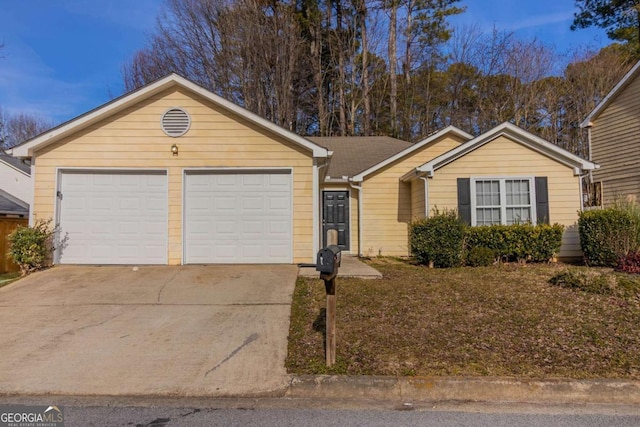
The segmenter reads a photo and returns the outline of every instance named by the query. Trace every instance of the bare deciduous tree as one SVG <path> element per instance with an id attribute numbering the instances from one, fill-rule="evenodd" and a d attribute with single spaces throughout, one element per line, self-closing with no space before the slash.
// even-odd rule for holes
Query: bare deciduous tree
<path id="1" fill-rule="evenodd" d="M 53 123 L 50 121 L 41 117 L 25 113 L 9 114 L 0 107 L 0 149 L 7 149 L 26 141 L 44 132 L 53 127 Z"/>

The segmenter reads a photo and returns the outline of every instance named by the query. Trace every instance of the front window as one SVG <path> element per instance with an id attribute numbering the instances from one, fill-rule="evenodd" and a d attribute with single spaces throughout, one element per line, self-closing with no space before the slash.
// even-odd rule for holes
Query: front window
<path id="1" fill-rule="evenodd" d="M 499 224 L 508 225 L 520 223 L 534 222 L 535 217 L 533 198 L 533 178 L 476 178 L 472 187 L 474 191 L 472 195 L 473 210 L 472 225 L 488 225 Z"/>

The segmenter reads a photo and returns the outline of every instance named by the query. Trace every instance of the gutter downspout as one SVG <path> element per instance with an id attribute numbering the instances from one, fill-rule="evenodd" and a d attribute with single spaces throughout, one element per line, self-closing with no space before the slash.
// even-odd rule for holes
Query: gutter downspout
<path id="1" fill-rule="evenodd" d="M 35 223 L 35 217 L 34 213 L 35 201 L 35 184 L 36 164 L 35 160 L 32 160 L 31 165 L 30 173 L 31 183 L 31 189 L 32 193 L 31 196 L 31 200 L 29 200 L 29 205 L 30 203 L 29 209 L 28 224 L 31 228 Z"/>
<path id="2" fill-rule="evenodd" d="M 354 185 L 353 181 L 349 181 L 350 187 L 358 191 L 358 256 L 361 257 L 362 255 L 362 241 L 363 229 L 362 214 L 363 198 L 362 183 L 359 185 Z"/>
<path id="3" fill-rule="evenodd" d="M 424 208 L 425 210 L 424 214 L 426 219 L 429 217 L 429 191 L 428 178 L 424 176 L 419 176 L 419 177 L 424 183 L 424 192 L 425 206 Z"/>
<path id="4" fill-rule="evenodd" d="M 312 208 L 313 210 L 313 245 L 311 257 L 311 262 L 315 262 L 316 253 L 320 248 L 320 236 L 322 228 L 320 226 L 320 210 L 322 209 L 321 202 L 320 179 L 320 170 L 328 165 L 328 158 L 322 165 L 318 165 L 319 158 L 314 158 L 313 163 L 313 175 L 312 190 L 314 195 Z"/>
<path id="5" fill-rule="evenodd" d="M 587 126 L 587 131 L 588 153 L 588 160 L 592 162 L 593 162 L 592 153 L 592 129 L 593 125 L 590 121 Z M 589 170 L 588 173 L 589 179 L 589 183 L 593 185 L 593 179 L 592 170 Z"/>
<path id="6" fill-rule="evenodd" d="M 580 211 L 583 212 L 585 207 L 584 193 L 583 188 L 583 178 L 587 175 L 581 174 L 579 176 L 579 187 L 580 207 Z"/>

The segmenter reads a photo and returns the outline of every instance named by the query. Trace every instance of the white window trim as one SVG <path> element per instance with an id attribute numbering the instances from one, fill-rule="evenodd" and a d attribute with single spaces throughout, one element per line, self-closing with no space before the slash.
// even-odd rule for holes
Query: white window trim
<path id="1" fill-rule="evenodd" d="M 470 178 L 471 214 L 471 226 L 477 226 L 476 181 L 499 181 L 500 197 L 501 225 L 506 225 L 506 211 L 507 207 L 506 200 L 506 180 L 528 180 L 529 182 L 531 213 L 531 217 L 530 221 L 533 225 L 537 224 L 536 199 L 535 177 L 529 176 L 477 176 Z M 513 205 L 509 207 L 523 207 L 520 205 Z"/>

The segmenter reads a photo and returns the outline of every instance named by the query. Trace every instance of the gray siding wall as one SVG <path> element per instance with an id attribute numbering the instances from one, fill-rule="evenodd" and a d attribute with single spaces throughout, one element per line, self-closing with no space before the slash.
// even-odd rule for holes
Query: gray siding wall
<path id="1" fill-rule="evenodd" d="M 592 160 L 600 165 L 600 169 L 593 172 L 594 181 L 603 181 L 604 204 L 610 204 L 617 198 L 633 195 L 640 199 L 640 76 L 636 76 L 631 82 L 596 119 L 591 130 Z"/>

